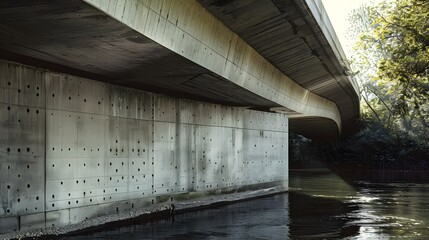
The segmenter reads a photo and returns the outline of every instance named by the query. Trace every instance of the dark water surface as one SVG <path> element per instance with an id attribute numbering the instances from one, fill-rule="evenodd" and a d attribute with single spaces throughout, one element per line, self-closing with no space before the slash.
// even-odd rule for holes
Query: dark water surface
<path id="1" fill-rule="evenodd" d="M 179 214 L 172 219 L 168 219 L 145 223 L 106 229 L 89 234 L 66 237 L 61 239 L 396 239 L 429 239 L 429 174 L 424 172 L 378 171 L 343 171 L 334 173 L 326 168 L 290 171 L 290 192 L 285 194 L 237 203 L 226 206 Z"/>

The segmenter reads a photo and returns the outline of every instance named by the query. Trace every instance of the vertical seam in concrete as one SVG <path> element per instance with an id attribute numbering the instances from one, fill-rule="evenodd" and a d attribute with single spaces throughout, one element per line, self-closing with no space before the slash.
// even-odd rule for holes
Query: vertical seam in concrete
<path id="1" fill-rule="evenodd" d="M 127 181 L 126 185 L 127 193 L 127 199 L 131 200 L 131 202 L 133 201 L 130 197 L 130 163 L 131 143 L 130 145 L 131 137 L 130 132 L 131 132 L 129 128 L 130 124 L 130 115 L 131 110 L 127 113 L 129 114 L 128 117 L 126 124 L 128 127 L 126 128 L 127 132 L 127 142 L 128 147 L 127 152 L 128 150 L 127 163 Z M 131 95 L 129 91 L 126 93 L 129 95 Z M 138 107 L 138 106 L 139 105 L 135 106 Z M 130 206 L 129 204 L 128 208 Z M 138 105 L 138 100 L 137 103 Z M 129 104 L 131 104 L 130 102 Z M 139 149 L 139 146 L 138 147 Z"/>
<path id="2" fill-rule="evenodd" d="M 192 157 L 193 159 L 191 168 L 193 177 L 191 182 L 192 184 L 192 189 L 188 190 L 191 191 L 196 191 L 197 179 L 197 144 L 196 139 L 197 125 L 194 125 L 192 131 L 193 136 L 192 147 L 194 151 L 193 152 Z"/>
<path id="3" fill-rule="evenodd" d="M 43 155 L 44 163 L 44 170 L 43 168 L 44 174 L 44 206 L 43 210 L 44 214 L 44 224 L 46 228 L 47 202 L 47 170 L 46 172 L 47 166 L 47 117 L 47 113 L 48 115 L 47 108 L 47 96 L 46 92 L 47 88 L 47 81 L 46 77 L 47 75 L 44 71 L 43 74 L 42 72 L 43 76 L 42 78 L 43 80 L 44 94 L 45 92 L 44 97 L 45 98 L 44 103 L 45 116 L 44 117 L 44 144 L 43 151 L 44 151 Z"/>
<path id="4" fill-rule="evenodd" d="M 154 150 L 155 144 L 154 132 L 155 132 L 155 94 L 153 93 L 151 93 L 152 112 L 151 135 L 151 142 L 148 143 L 151 144 L 151 149 L 150 153 L 149 158 L 153 158 L 148 160 L 152 161 L 151 162 L 152 168 L 151 166 L 152 186 L 152 197 L 154 197 L 154 193 L 155 177 L 154 178 L 155 170 L 155 166 L 154 164 L 155 160 L 154 158 L 155 154 Z"/>
<path id="5" fill-rule="evenodd" d="M 176 121 L 175 128 L 175 160 L 174 158 L 175 165 L 175 169 L 177 166 L 176 176 L 176 180 L 174 188 L 176 192 L 177 190 L 177 186 L 179 186 L 182 184 L 179 184 L 181 179 L 181 163 L 180 159 L 181 149 L 180 139 L 181 133 L 180 135 L 181 127 L 180 104 L 180 100 L 176 98 L 175 103 L 175 109 L 176 107 L 175 116 Z"/>

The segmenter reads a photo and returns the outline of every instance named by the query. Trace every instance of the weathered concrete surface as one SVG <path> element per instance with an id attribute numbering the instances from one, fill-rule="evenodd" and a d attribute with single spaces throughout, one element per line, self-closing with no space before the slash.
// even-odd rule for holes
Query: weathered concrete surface
<path id="1" fill-rule="evenodd" d="M 286 189 L 288 176 L 288 119 L 286 115 L 264 112 L 180 99 L 122 87 L 64 74 L 57 73 L 13 63 L 0 61 L 0 232 L 22 230 L 34 228 L 66 225 L 107 214 L 114 214 L 150 206 L 162 202 L 175 201 L 178 195 L 199 192 L 203 194 L 265 186 Z"/>
<path id="2" fill-rule="evenodd" d="M 287 45 L 277 56 L 296 63 L 288 66 L 289 72 L 267 57 L 266 52 L 259 49 L 240 33 L 233 32 L 218 15 L 214 16 L 211 7 L 207 9 L 197 1 L 192 0 L 178 1 L 127 1 L 123 0 L 111 1 L 86 1 L 95 7 L 79 0 L 60 0 L 52 2 L 27 1 L 4 1 L 0 3 L 0 31 L 4 37 L 0 37 L 0 53 L 4 58 L 27 63 L 115 84 L 153 91 L 179 97 L 264 110 L 277 109 L 296 116 L 292 118 L 296 131 L 303 131 L 311 137 L 328 138 L 337 137 L 344 123 L 352 121 L 357 117 L 346 112 L 357 112 L 358 106 L 352 104 L 357 96 L 341 97 L 344 90 L 341 81 L 337 81 L 338 70 L 333 75 L 322 71 L 325 67 L 330 68 L 331 60 L 322 61 L 323 56 L 318 60 L 304 61 L 311 51 L 326 47 L 324 45 L 314 46 L 323 34 L 317 33 L 312 36 L 311 47 L 300 53 L 304 41 L 297 35 L 299 47 L 287 41 L 291 36 L 281 33 L 275 41 L 267 40 L 267 46 L 279 47 L 274 43 L 280 41 Z M 308 32 L 305 28 L 305 22 L 299 20 L 298 31 Z M 246 11 L 240 11 L 235 15 L 247 16 Z M 314 131 L 305 131 L 310 123 Z M 275 34 L 280 28 L 269 28 Z M 279 10 L 267 12 L 277 15 Z M 290 13 L 281 13 L 282 18 Z M 302 61 L 306 63 L 305 68 L 301 66 Z M 246 24 L 245 20 L 236 24 Z M 257 6 L 257 1 L 251 2 Z M 310 13 L 304 12 L 304 17 Z M 27 34 L 22 33 L 23 28 Z M 259 19 L 259 14 L 254 19 Z"/>

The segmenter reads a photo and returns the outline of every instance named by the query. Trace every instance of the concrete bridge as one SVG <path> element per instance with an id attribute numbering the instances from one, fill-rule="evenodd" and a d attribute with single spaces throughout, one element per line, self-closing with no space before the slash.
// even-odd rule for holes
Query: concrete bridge
<path id="1" fill-rule="evenodd" d="M 319 140 L 329 140 L 354 131 L 359 112 L 357 84 L 346 74 L 348 65 L 320 1 L 286 0 L 60 0 L 53 1 L 11 0 L 0 2 L 0 207 L 0 233 L 48 227 L 57 228 L 110 214 L 115 215 L 173 203 L 180 207 L 184 199 L 200 199 L 204 196 L 271 188 L 270 193 L 287 190 L 288 178 L 288 130 Z"/>

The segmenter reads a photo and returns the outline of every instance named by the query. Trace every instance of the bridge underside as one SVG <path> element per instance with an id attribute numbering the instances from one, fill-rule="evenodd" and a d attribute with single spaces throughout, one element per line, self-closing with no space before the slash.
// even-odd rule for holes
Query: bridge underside
<path id="1" fill-rule="evenodd" d="M 116 19 L 80 0 L 62 0 L 58 1 L 21 1 L 17 2 L 7 1 L 0 3 L 0 33 L 0 58 L 65 73 L 123 86 L 184 98 L 232 106 L 237 106 L 266 111 L 281 107 L 282 111 L 293 115 L 298 111 L 242 86 L 163 46 Z M 330 86 L 337 83 L 325 68 L 326 64 L 310 53 L 310 60 L 297 61 L 295 55 L 300 52 L 298 59 L 308 55 L 308 49 L 300 49 L 299 45 L 304 44 L 292 39 L 282 43 L 288 45 L 289 52 L 279 52 L 273 51 L 276 42 L 265 39 L 265 49 L 262 53 L 270 53 L 274 56 L 281 56 L 293 65 L 283 67 L 291 70 L 283 72 L 294 76 L 294 80 L 320 95 L 332 93 Z M 324 122 L 325 116 L 307 114 L 293 121 L 293 130 L 314 139 L 332 139 L 339 135 L 339 127 L 332 124 L 325 125 L 333 128 L 325 129 L 312 125 L 313 129 L 317 128 L 322 131 L 307 131 L 309 125 L 314 124 L 316 118 Z M 285 36 L 299 37 L 287 32 L 275 38 L 286 40 Z M 257 50 L 263 50 L 258 43 L 246 38 Z M 240 34 L 249 26 L 245 25 L 236 31 Z M 350 117 L 346 116 L 345 122 L 351 123 Z M 271 62 L 276 63 L 269 56 L 265 56 Z M 207 0 L 208 9 L 213 10 Z M 312 69 L 309 73 L 303 69 Z M 234 25 L 232 29 L 238 28 Z"/>
<path id="2" fill-rule="evenodd" d="M 284 69 L 275 60 L 275 56 L 286 53 L 273 52 L 274 42 L 264 51 L 242 30 L 250 26 L 235 25 L 221 14 L 231 5 L 219 4 L 226 1 L 134 1 L 74 0 L 40 1 L 0 1 L 0 104 L 0 232 L 79 223 L 85 219 L 163 204 L 176 203 L 176 198 L 189 198 L 194 193 L 208 194 L 273 187 L 278 191 L 287 190 L 288 172 L 288 129 L 315 139 L 324 140 L 339 137 L 342 124 L 348 126 L 354 118 L 346 106 L 352 106 L 348 98 L 344 104 L 335 97 L 328 99 L 320 96 L 328 96 L 337 84 L 337 73 L 316 77 L 329 62 L 311 60 L 315 54 L 302 53 L 309 59 Z M 293 43 L 287 50 L 291 61 L 297 58 Z M 300 71 L 315 63 L 315 70 L 303 75 Z M 238 10 L 245 2 L 234 1 Z M 298 84 L 291 80 L 286 74 L 294 75 Z M 288 71 L 290 67 L 297 67 L 296 71 Z"/>
<path id="3" fill-rule="evenodd" d="M 118 85 L 167 94 L 173 96 L 237 106 L 264 108 L 268 109 L 279 105 L 238 86 L 193 62 L 171 51 L 97 9 L 80 0 L 62 0 L 58 1 L 34 1 L 4 2 L 0 3 L 0 51 L 1 57 L 31 65 L 80 76 Z"/>
<path id="4" fill-rule="evenodd" d="M 345 135 L 349 134 L 356 130 L 356 120 L 359 113 L 359 101 L 356 86 L 346 74 L 348 64 L 344 56 L 339 56 L 338 49 L 339 43 L 333 38 L 322 37 L 324 28 L 330 28 L 329 21 L 321 12 L 318 20 L 311 13 L 310 7 L 315 8 L 319 7 L 318 11 L 323 11 L 323 7 L 314 3 L 321 1 L 306 1 L 315 5 L 309 6 L 301 0 L 236 0 L 232 1 L 214 0 L 198 0 L 212 13 L 247 42 L 271 63 L 300 85 L 318 95 L 335 102 L 341 114 L 342 122 L 342 130 Z M 312 138 L 320 138 L 332 134 L 332 123 L 323 118 L 318 118 L 314 116 L 291 120 L 291 126 L 296 132 Z M 331 35 L 335 35 L 332 29 L 329 29 Z"/>

